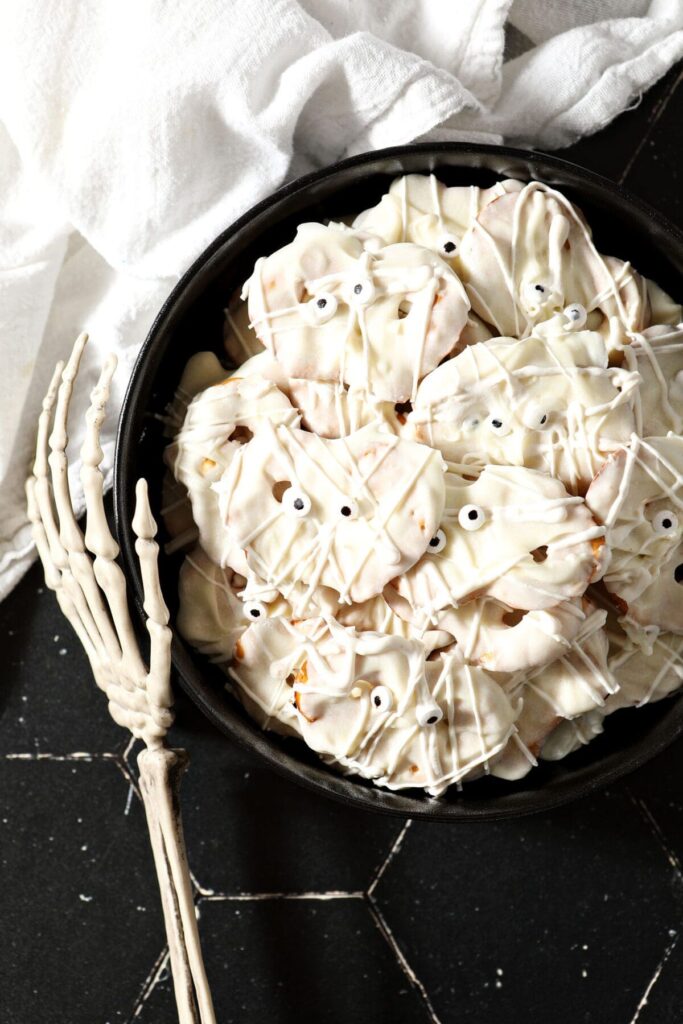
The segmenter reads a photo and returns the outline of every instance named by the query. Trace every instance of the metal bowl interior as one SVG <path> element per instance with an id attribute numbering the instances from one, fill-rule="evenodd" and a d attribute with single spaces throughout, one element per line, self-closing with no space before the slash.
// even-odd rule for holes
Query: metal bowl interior
<path id="1" fill-rule="evenodd" d="M 444 183 L 490 185 L 501 177 L 533 178 L 558 187 L 585 212 L 600 250 L 630 260 L 635 267 L 679 299 L 683 294 L 683 236 L 654 211 L 613 183 L 562 160 L 545 155 L 500 147 L 451 144 L 424 144 L 366 154 L 297 180 L 263 201 L 220 235 L 199 257 L 176 286 L 156 318 L 135 364 L 121 414 L 115 460 L 115 517 L 126 573 L 133 583 L 137 607 L 141 609 L 141 587 L 131 527 L 135 480 L 144 476 L 149 480 L 151 504 L 159 521 L 163 439 L 160 418 L 174 392 L 183 367 L 193 352 L 210 349 L 224 356 L 222 345 L 223 310 L 228 297 L 248 277 L 256 258 L 290 241 L 299 222 L 343 218 L 375 203 L 395 176 L 404 173 L 435 173 Z M 301 742 L 262 732 L 225 688 L 224 675 L 174 634 L 173 659 L 182 687 L 222 731 L 266 760 L 276 770 L 313 789 L 354 806 L 385 813 L 435 820 L 461 821 L 501 819 L 548 809 L 584 795 L 635 769 L 664 748 L 683 731 L 683 702 L 675 697 L 649 707 L 620 712 L 608 721 L 604 735 L 561 762 L 539 764 L 524 780 L 509 784 L 486 776 L 434 801 L 417 790 L 390 792 L 353 777 L 344 777 L 326 766 Z M 161 556 L 162 584 L 173 622 L 177 604 L 177 576 L 183 556 Z"/>

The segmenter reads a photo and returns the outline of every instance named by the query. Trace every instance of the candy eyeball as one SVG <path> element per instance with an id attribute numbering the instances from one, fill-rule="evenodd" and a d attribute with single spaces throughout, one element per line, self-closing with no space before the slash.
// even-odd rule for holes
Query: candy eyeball
<path id="1" fill-rule="evenodd" d="M 341 519 L 356 519 L 358 515 L 358 508 L 356 502 L 351 499 L 343 499 L 343 500 L 339 507 L 338 512 Z"/>
<path id="2" fill-rule="evenodd" d="M 332 294 L 328 292 L 321 292 L 315 296 L 304 305 L 304 314 L 309 323 L 315 326 L 325 324 L 335 316 L 338 308 L 338 302 L 336 297 Z"/>
<path id="3" fill-rule="evenodd" d="M 290 515 L 298 517 L 305 517 L 310 512 L 311 506 L 310 498 L 302 491 L 295 487 L 290 487 L 282 494 L 282 505 Z"/>
<path id="4" fill-rule="evenodd" d="M 567 326 L 571 327 L 580 328 L 586 324 L 587 318 L 587 312 L 584 306 L 579 303 L 574 303 L 567 306 L 563 311 L 566 321 Z"/>
<path id="5" fill-rule="evenodd" d="M 427 703 L 420 704 L 416 709 L 416 719 L 420 727 L 433 726 L 443 719 L 443 712 L 437 703 L 432 701 Z"/>
<path id="6" fill-rule="evenodd" d="M 444 234 L 439 241 L 437 247 L 441 255 L 447 258 L 451 258 L 455 256 L 459 247 L 459 240 L 456 236 L 449 234 Z"/>
<path id="7" fill-rule="evenodd" d="M 376 294 L 375 286 L 370 278 L 366 277 L 352 280 L 349 290 L 349 304 L 358 307 L 368 306 L 374 301 Z"/>
<path id="8" fill-rule="evenodd" d="M 443 530 L 439 529 L 435 535 L 428 541 L 428 551 L 433 554 L 441 552 L 444 548 L 446 544 L 446 536 Z"/>
<path id="9" fill-rule="evenodd" d="M 678 518 L 676 514 L 669 510 L 662 510 L 656 514 L 652 521 L 653 530 L 657 535 L 664 536 L 671 536 L 676 533 L 678 526 Z"/>
<path id="10" fill-rule="evenodd" d="M 550 422 L 551 414 L 547 408 L 540 404 L 535 403 L 531 403 L 522 411 L 522 421 L 525 427 L 536 430 L 543 430 L 547 428 Z"/>
<path id="11" fill-rule="evenodd" d="M 370 697 L 371 703 L 374 709 L 380 712 L 387 712 L 391 710 L 393 706 L 393 694 L 385 685 L 379 685 L 373 688 Z"/>
<path id="12" fill-rule="evenodd" d="M 557 298 L 556 293 L 547 285 L 541 282 L 530 282 L 523 286 L 521 296 L 523 304 L 529 313 L 535 314 L 553 300 Z"/>
<path id="13" fill-rule="evenodd" d="M 243 608 L 245 617 L 252 621 L 260 621 L 268 617 L 268 609 L 264 603 L 257 601 L 249 601 L 244 604 Z"/>
<path id="14" fill-rule="evenodd" d="M 489 427 L 492 433 L 498 436 L 504 436 L 510 433 L 512 429 L 507 419 L 501 415 L 495 414 L 489 418 Z"/>
<path id="15" fill-rule="evenodd" d="M 484 511 L 481 507 L 471 504 L 469 504 L 462 507 L 458 514 L 458 521 L 461 527 L 470 532 L 478 530 L 485 522 L 485 515 Z"/>

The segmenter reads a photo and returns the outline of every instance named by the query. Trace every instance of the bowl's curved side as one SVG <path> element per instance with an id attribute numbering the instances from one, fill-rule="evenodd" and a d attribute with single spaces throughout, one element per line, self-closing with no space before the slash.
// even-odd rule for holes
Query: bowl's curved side
<path id="1" fill-rule="evenodd" d="M 586 211 L 600 248 L 625 258 L 631 257 L 638 268 L 674 294 L 683 295 L 683 235 L 657 212 L 615 184 L 556 157 L 502 147 L 444 143 L 417 145 L 364 154 L 292 182 L 261 202 L 216 238 L 185 273 L 160 310 L 139 353 L 122 406 L 115 453 L 114 498 L 115 519 L 126 573 L 132 581 L 139 614 L 141 610 L 141 583 L 131 527 L 135 480 L 143 475 L 149 479 L 153 509 L 160 509 L 162 430 L 159 418 L 173 394 L 183 366 L 191 354 L 205 347 L 221 352 L 222 310 L 228 296 L 248 275 L 256 257 L 286 242 L 303 219 L 339 218 L 375 203 L 393 177 L 403 173 L 433 172 L 449 184 L 490 184 L 501 177 L 535 178 L 557 186 Z M 174 634 L 173 660 L 183 686 L 202 710 L 219 728 L 290 778 L 339 800 L 378 812 L 438 820 L 490 820 L 550 809 L 612 782 L 662 750 L 683 731 L 683 702 L 676 698 L 612 722 L 605 735 L 564 761 L 540 766 L 517 785 L 487 778 L 467 785 L 462 795 L 454 791 L 438 802 L 412 793 L 383 791 L 358 778 L 347 778 L 324 766 L 304 745 L 262 732 L 225 690 L 225 677 Z M 164 557 L 161 561 L 162 584 L 173 616 L 179 558 Z"/>

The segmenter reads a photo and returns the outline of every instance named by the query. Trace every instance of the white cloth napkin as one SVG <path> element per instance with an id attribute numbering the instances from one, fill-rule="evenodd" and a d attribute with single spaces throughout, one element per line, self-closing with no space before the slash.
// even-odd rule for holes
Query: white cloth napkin
<path id="1" fill-rule="evenodd" d="M 683 0 L 514 0 L 204 0 L 122 0 L 115 4 L 62 0 L 0 4 L 0 598 L 10 590 L 34 558 L 23 493 L 41 400 L 56 360 L 65 357 L 77 332 L 87 328 L 92 339 L 72 406 L 72 446 L 76 456 L 83 436 L 83 412 L 103 353 L 115 350 L 121 361 L 104 436 L 105 468 L 110 475 L 118 407 L 135 356 L 155 313 L 180 274 L 220 230 L 289 177 L 357 152 L 427 137 L 500 141 L 551 148 L 597 130 L 633 101 L 683 55 Z M 79 486 L 75 471 L 71 483 L 78 503 Z"/>

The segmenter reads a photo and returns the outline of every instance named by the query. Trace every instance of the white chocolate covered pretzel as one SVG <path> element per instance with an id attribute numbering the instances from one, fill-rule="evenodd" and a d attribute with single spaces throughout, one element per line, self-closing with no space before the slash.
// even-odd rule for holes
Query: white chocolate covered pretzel
<path id="1" fill-rule="evenodd" d="M 290 377 L 344 383 L 363 389 L 382 401 L 405 402 L 414 395 L 419 380 L 454 348 L 467 319 L 469 303 L 460 280 L 440 257 L 429 250 L 412 244 L 391 245 L 369 252 L 355 234 L 330 226 L 309 223 L 300 227 L 293 242 L 258 262 L 248 283 L 249 313 L 258 336 Z"/>
<path id="2" fill-rule="evenodd" d="M 457 262 L 462 238 L 483 208 L 495 199 L 506 193 L 520 190 L 523 186 L 521 182 L 509 179 L 497 183 L 487 190 L 474 186 L 446 186 L 433 175 L 410 174 L 396 179 L 387 192 L 375 206 L 359 214 L 353 222 L 354 229 L 362 235 L 377 236 L 386 244 L 409 241 L 430 249 L 449 261 Z"/>
<path id="3" fill-rule="evenodd" d="M 634 429 L 633 394 L 640 384 L 637 372 L 608 366 L 608 354 L 602 337 L 596 332 L 570 331 L 554 320 L 520 342 L 506 337 L 472 345 L 430 373 L 420 385 L 403 434 L 440 449 L 448 461 L 482 467 L 490 462 L 525 466 L 552 474 L 575 491 L 585 490 L 607 455 L 628 441 Z"/>
<path id="4" fill-rule="evenodd" d="M 444 498 L 444 471 L 440 455 L 432 449 L 387 435 L 370 426 L 341 439 L 327 440 L 310 433 L 282 425 L 259 433 L 238 451 L 219 483 L 221 518 L 231 538 L 244 551 L 249 567 L 270 587 L 277 588 L 287 600 L 295 583 L 304 583 L 310 595 L 321 585 L 336 590 L 342 602 L 362 602 L 380 593 L 391 578 L 413 565 L 422 556 L 442 517 Z"/>
<path id="5" fill-rule="evenodd" d="M 493 775 L 510 780 L 521 778 L 529 772 L 554 730 L 567 720 L 571 720 L 605 707 L 606 703 L 618 689 L 618 685 L 607 664 L 608 644 L 603 627 L 607 613 L 586 603 L 586 614 L 580 631 L 560 658 L 527 674 L 510 689 L 511 699 L 521 701 L 521 710 L 516 721 L 516 729 L 502 755 L 492 768 Z"/>
<path id="6" fill-rule="evenodd" d="M 610 556 L 604 579 L 605 586 L 629 621 L 637 626 L 683 634 L 683 439 L 673 436 L 641 439 L 634 435 L 629 448 L 620 450 L 608 459 L 589 488 L 586 501 L 600 522 L 606 527 Z"/>
<path id="7" fill-rule="evenodd" d="M 513 727 L 515 712 L 500 686 L 482 670 L 465 664 L 454 647 L 427 661 L 421 642 L 369 632 L 359 633 L 335 628 L 329 645 L 308 644 L 308 656 L 294 685 L 301 731 L 305 741 L 328 761 L 392 789 L 420 786 L 433 795 L 441 794 L 449 784 L 482 772 L 504 747 Z"/>
<path id="8" fill-rule="evenodd" d="M 212 560 L 222 566 L 230 566 L 239 572 L 246 573 L 246 563 L 239 547 L 221 522 L 218 513 L 218 498 L 214 488 L 242 445 L 268 422 L 298 426 L 299 415 L 284 394 L 271 382 L 255 375 L 243 378 L 233 377 L 207 389 L 193 399 L 188 407 L 183 425 L 172 446 L 167 449 L 166 458 L 174 475 L 187 489 L 202 545 Z"/>
<path id="9" fill-rule="evenodd" d="M 428 619 L 444 608 L 460 605 L 476 597 L 490 596 L 512 608 L 528 610 L 551 608 L 583 594 L 589 582 L 600 575 L 604 528 L 597 525 L 582 498 L 570 496 L 559 480 L 521 467 L 489 465 L 473 480 L 448 472 L 444 516 L 422 560 L 394 581 L 397 590 L 413 608 L 421 610 Z"/>
<path id="10" fill-rule="evenodd" d="M 498 197 L 484 207 L 461 241 L 459 265 L 474 311 L 504 336 L 525 337 L 535 325 L 568 308 L 578 306 L 585 314 L 597 309 L 606 317 L 617 316 L 625 331 L 637 331 L 648 325 L 647 291 L 627 263 L 599 255 L 583 216 L 560 192 L 538 182 L 531 182 L 522 189 Z"/>

